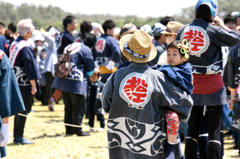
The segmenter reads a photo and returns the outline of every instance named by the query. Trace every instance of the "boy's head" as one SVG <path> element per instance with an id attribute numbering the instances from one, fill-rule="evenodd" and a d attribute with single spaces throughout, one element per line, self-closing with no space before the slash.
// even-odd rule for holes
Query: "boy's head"
<path id="1" fill-rule="evenodd" d="M 80 30 L 81 34 L 90 33 L 93 28 L 90 21 L 84 21 L 80 23 Z"/>
<path id="2" fill-rule="evenodd" d="M 0 35 L 4 36 L 5 34 L 5 24 L 2 22 L 0 22 Z"/>
<path id="3" fill-rule="evenodd" d="M 41 57 L 42 59 L 46 59 L 46 57 L 47 51 L 44 47 L 41 52 Z"/>
<path id="4" fill-rule="evenodd" d="M 102 25 L 102 27 L 105 33 L 111 36 L 115 35 L 114 34 L 114 29 L 116 26 L 115 22 L 112 20 L 106 20 Z"/>
<path id="5" fill-rule="evenodd" d="M 231 15 L 228 15 L 224 18 L 224 22 L 227 27 L 233 30 L 235 29 L 236 25 L 236 21 L 235 17 Z"/>
<path id="6" fill-rule="evenodd" d="M 189 57 L 190 51 L 190 47 L 188 45 L 188 41 L 184 39 L 183 41 L 174 41 L 170 43 L 167 47 L 167 59 L 168 63 L 172 66 L 176 66 L 183 63 L 187 63 L 187 61 Z"/>
<path id="7" fill-rule="evenodd" d="M 100 76 L 100 71 L 97 67 L 96 69 L 95 67 L 94 72 L 92 75 L 91 77 L 90 75 L 90 78 L 91 82 L 95 82 L 93 83 L 97 82 Z"/>
<path id="8" fill-rule="evenodd" d="M 73 31 L 77 28 L 76 17 L 70 15 L 68 16 L 63 19 L 63 23 L 64 29 L 66 29 L 72 31 Z"/>
<path id="9" fill-rule="evenodd" d="M 9 34 L 15 34 L 16 32 L 16 25 L 13 24 L 15 23 L 10 23 L 8 26 L 8 30 Z"/>
<path id="10" fill-rule="evenodd" d="M 95 45 L 97 40 L 96 36 L 90 33 L 84 33 L 86 34 L 82 35 L 82 40 L 86 46 L 87 46 L 91 49 L 93 49 L 93 48 Z"/>

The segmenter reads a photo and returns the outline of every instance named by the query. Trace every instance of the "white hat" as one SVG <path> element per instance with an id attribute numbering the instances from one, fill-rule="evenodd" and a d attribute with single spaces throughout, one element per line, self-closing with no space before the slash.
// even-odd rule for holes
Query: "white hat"
<path id="1" fill-rule="evenodd" d="M 35 41 L 39 40 L 44 41 L 44 38 L 40 30 L 34 30 L 32 35 L 32 39 Z"/>
<path id="2" fill-rule="evenodd" d="M 54 27 L 51 27 L 48 32 L 51 34 L 49 35 L 53 35 L 61 33 Z"/>
<path id="3" fill-rule="evenodd" d="M 148 24 L 146 24 L 139 29 L 142 30 L 148 33 L 150 30 L 151 32 L 151 26 Z"/>
<path id="4" fill-rule="evenodd" d="M 119 35 L 120 34 L 121 28 L 114 28 L 114 35 Z"/>
<path id="5" fill-rule="evenodd" d="M 101 25 L 100 24 L 96 22 L 92 22 L 91 25 L 92 25 L 92 29 L 96 29 L 100 27 Z"/>

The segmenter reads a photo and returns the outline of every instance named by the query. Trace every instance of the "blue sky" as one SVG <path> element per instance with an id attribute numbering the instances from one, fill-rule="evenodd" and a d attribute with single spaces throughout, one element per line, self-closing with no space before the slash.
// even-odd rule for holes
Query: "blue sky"
<path id="1" fill-rule="evenodd" d="M 120 1 L 112 0 L 1 0 L 4 2 L 8 2 L 16 5 L 20 5 L 21 3 L 25 3 L 38 5 L 49 6 L 47 5 L 57 6 L 61 8 L 66 11 L 74 13 L 91 14 L 106 14 L 108 13 L 114 15 L 136 15 L 144 18 L 149 16 L 154 17 L 164 16 L 168 15 L 172 15 L 181 11 L 181 8 L 192 6 L 196 4 L 198 0 L 140 0 L 118 0 Z"/>

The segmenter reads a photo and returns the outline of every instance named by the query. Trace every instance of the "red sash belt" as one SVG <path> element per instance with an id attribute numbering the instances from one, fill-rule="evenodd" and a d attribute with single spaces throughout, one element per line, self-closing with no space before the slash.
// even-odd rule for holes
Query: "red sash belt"
<path id="1" fill-rule="evenodd" d="M 193 74 L 193 84 L 194 88 L 193 90 L 193 94 L 199 94 L 203 95 L 212 94 L 220 90 L 224 85 L 221 74 L 203 75 Z"/>

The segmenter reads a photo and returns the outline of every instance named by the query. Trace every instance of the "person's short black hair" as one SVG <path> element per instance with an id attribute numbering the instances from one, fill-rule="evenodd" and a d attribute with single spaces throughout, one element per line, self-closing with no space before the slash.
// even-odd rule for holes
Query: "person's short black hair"
<path id="1" fill-rule="evenodd" d="M 168 22 L 173 21 L 175 21 L 173 17 L 169 16 L 164 16 L 166 17 L 161 18 L 160 23 L 166 26 L 168 23 Z"/>
<path id="2" fill-rule="evenodd" d="M 16 33 L 16 25 L 14 23 L 10 23 L 8 26 L 8 30 L 10 30 L 15 33 Z"/>
<path id="3" fill-rule="evenodd" d="M 92 28 L 91 21 L 84 21 L 80 23 L 80 30 L 81 34 L 83 34 L 91 32 Z"/>
<path id="4" fill-rule="evenodd" d="M 102 25 L 102 27 L 105 33 L 107 33 L 107 29 L 111 29 L 110 30 L 116 26 L 115 22 L 113 20 L 109 19 L 110 20 L 106 20 Z"/>
<path id="5" fill-rule="evenodd" d="M 161 36 L 162 35 L 154 35 L 154 38 L 155 40 L 159 40 Z"/>
<path id="6" fill-rule="evenodd" d="M 76 20 L 76 17 L 71 15 L 69 15 L 63 19 L 63 23 L 64 29 L 66 29 L 69 23 L 70 25 L 72 23 L 75 18 Z"/>
<path id="7" fill-rule="evenodd" d="M 4 23 L 0 21 L 0 26 L 1 24 L 4 28 L 5 26 L 5 24 Z"/>
<path id="8" fill-rule="evenodd" d="M 207 22 L 212 22 L 212 18 L 209 6 L 208 6 L 204 4 L 202 5 L 200 5 L 197 10 L 195 16 L 195 18 L 201 18 L 205 20 Z"/>
<path id="9" fill-rule="evenodd" d="M 224 24 L 231 22 L 235 23 L 236 25 L 236 18 L 235 17 L 231 15 L 227 15 L 224 19 Z"/>
<path id="10" fill-rule="evenodd" d="M 82 37 L 81 37 L 84 44 L 90 48 L 94 47 L 96 43 L 97 39 L 96 36 L 90 33 L 85 33 L 85 35 L 84 33 Z"/>

